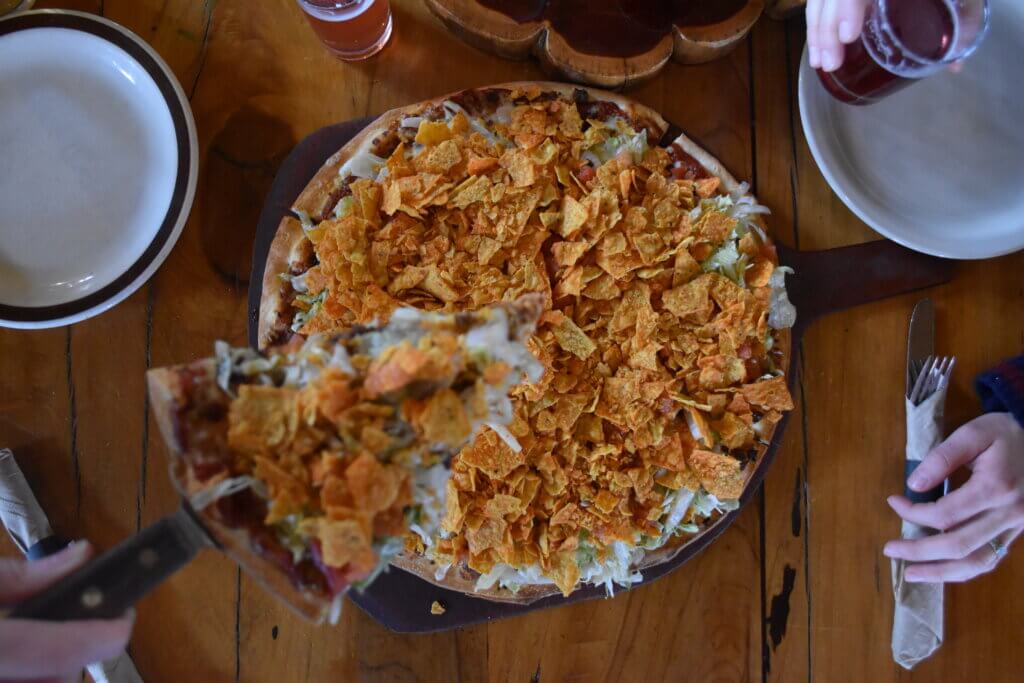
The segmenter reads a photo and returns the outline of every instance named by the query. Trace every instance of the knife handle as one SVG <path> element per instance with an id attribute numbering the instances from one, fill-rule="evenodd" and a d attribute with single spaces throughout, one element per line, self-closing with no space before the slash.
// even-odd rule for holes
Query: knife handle
<path id="1" fill-rule="evenodd" d="M 193 558 L 200 548 L 182 527 L 182 521 L 177 514 L 164 518 L 91 561 L 44 591 L 16 605 L 6 617 L 11 618 L 56 621 L 117 618 Z"/>
<path id="2" fill-rule="evenodd" d="M 945 482 L 941 483 L 937 486 L 929 490 L 922 492 L 915 491 L 909 488 L 906 483 L 910 476 L 923 461 L 918 460 L 905 460 L 904 491 L 904 495 L 913 503 L 928 503 L 935 502 L 943 496 L 945 491 Z"/>

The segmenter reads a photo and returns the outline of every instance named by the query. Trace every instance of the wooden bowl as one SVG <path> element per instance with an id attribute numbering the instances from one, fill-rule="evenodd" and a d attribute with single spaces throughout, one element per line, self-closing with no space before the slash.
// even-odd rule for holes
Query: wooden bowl
<path id="1" fill-rule="evenodd" d="M 608 88 L 627 86 L 654 76 L 670 58 L 685 64 L 701 63 L 723 56 L 745 37 L 764 11 L 764 0 L 425 0 L 428 7 L 453 33 L 476 47 L 509 59 L 525 59 L 531 55 L 536 56 L 548 72 L 576 81 Z"/>

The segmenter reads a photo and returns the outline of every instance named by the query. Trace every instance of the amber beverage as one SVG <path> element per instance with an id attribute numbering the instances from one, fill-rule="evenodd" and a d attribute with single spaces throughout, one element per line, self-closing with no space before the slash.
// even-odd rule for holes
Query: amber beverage
<path id="1" fill-rule="evenodd" d="M 383 49 L 392 34 L 392 18 L 389 0 L 297 0 L 304 11 L 311 26 L 325 46 L 340 59 L 351 61 L 366 59 Z"/>

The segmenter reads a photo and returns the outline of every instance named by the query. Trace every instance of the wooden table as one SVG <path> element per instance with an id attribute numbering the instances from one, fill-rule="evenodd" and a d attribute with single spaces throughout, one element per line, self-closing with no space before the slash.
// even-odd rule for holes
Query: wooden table
<path id="1" fill-rule="evenodd" d="M 889 648 L 892 608 L 888 562 L 881 556 L 881 544 L 898 533 L 898 520 L 885 506 L 884 495 L 901 489 L 903 433 L 902 384 L 906 322 L 915 297 L 905 296 L 829 317 L 813 327 L 801 348 L 797 413 L 760 494 L 726 533 L 702 555 L 665 579 L 607 601 L 595 601 L 450 633 L 405 637 L 388 632 L 349 603 L 338 628 L 312 628 L 292 615 L 217 553 L 207 553 L 140 605 L 131 654 L 146 681 L 499 680 L 890 681 L 1011 681 L 1024 669 L 1019 620 L 1024 611 L 1024 551 L 1017 551 L 995 574 L 947 591 L 947 641 L 937 655 L 909 675 L 892 663 Z M 322 126 L 469 86 L 542 77 L 534 63 L 508 63 L 469 48 L 446 33 L 417 0 L 394 0 L 395 32 L 392 44 L 377 58 L 353 66 L 335 61 L 316 42 L 293 0 L 55 0 L 38 4 L 100 12 L 148 39 L 172 67 L 193 102 L 201 153 L 200 187 L 190 222 L 173 253 L 151 282 L 114 310 L 71 328 L 32 332 L 0 330 L 0 446 L 12 447 L 57 530 L 106 548 L 173 509 L 177 500 L 165 474 L 166 452 L 144 402 L 144 370 L 210 353 L 215 338 L 244 344 L 249 251 L 258 212 L 280 160 L 301 137 Z M 668 66 L 662 76 L 630 93 L 694 134 L 738 176 L 752 180 L 759 198 L 773 209 L 772 230 L 780 241 L 809 250 L 876 239 L 831 193 L 807 150 L 795 105 L 795 77 L 804 26 L 797 20 L 785 25 L 765 20 L 729 59 L 699 67 Z M 970 386 L 975 373 L 1024 347 L 1024 252 L 991 261 L 961 264 L 954 282 L 930 292 L 938 307 L 938 349 L 961 358 L 947 410 L 951 428 L 973 416 L 978 408 Z M 2 553 L 16 553 L 3 538 Z"/>

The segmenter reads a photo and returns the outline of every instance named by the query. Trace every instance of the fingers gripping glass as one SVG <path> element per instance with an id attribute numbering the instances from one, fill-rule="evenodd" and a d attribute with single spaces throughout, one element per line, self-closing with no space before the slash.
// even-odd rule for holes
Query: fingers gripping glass
<path id="1" fill-rule="evenodd" d="M 844 102 L 861 105 L 875 102 L 970 55 L 980 43 L 987 29 L 989 17 L 988 0 L 872 0 L 867 9 L 863 30 L 858 40 L 846 46 L 843 66 L 832 72 L 817 70 L 822 83 L 833 96 Z"/>

